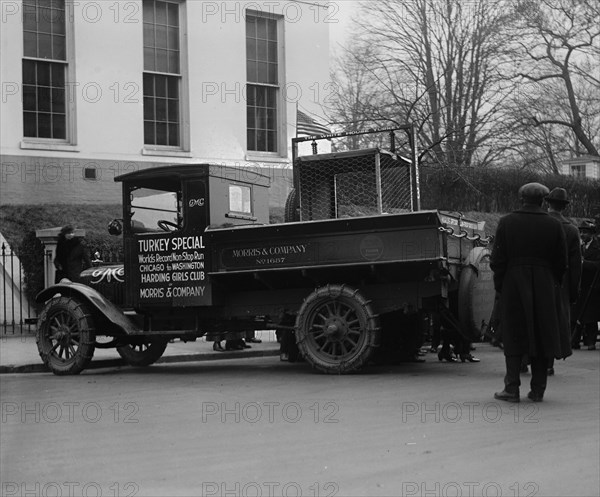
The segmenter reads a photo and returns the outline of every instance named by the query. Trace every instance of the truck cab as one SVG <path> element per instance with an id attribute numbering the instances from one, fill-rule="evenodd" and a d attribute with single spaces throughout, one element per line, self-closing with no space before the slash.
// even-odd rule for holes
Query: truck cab
<path id="1" fill-rule="evenodd" d="M 211 228 L 268 224 L 269 220 L 268 201 L 269 178 L 261 174 L 230 167 L 205 164 L 160 167 L 142 170 L 117 177 L 116 181 L 123 182 L 123 231 L 126 283 L 125 306 L 142 310 L 158 306 L 178 307 L 209 306 L 213 304 L 212 289 L 207 277 L 207 269 L 211 264 L 210 253 L 207 249 L 205 232 Z"/>

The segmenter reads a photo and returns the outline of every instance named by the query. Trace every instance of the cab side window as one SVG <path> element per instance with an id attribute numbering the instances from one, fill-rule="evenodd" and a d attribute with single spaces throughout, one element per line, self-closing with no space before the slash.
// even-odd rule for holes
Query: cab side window
<path id="1" fill-rule="evenodd" d="M 251 188 L 247 186 L 235 185 L 229 185 L 229 212 L 248 215 L 252 215 Z"/>

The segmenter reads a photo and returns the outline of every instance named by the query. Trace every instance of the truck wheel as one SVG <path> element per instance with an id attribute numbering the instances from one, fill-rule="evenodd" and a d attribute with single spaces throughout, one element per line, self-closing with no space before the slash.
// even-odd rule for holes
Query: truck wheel
<path id="1" fill-rule="evenodd" d="M 93 319 L 88 307 L 85 303 L 70 297 L 61 296 L 51 299 L 44 307 L 40 315 L 36 339 L 38 350 L 44 364 L 56 375 L 72 375 L 80 373 L 91 361 L 95 347 L 95 333 Z"/>
<path id="2" fill-rule="evenodd" d="M 145 337 L 140 341 L 135 343 L 117 347 L 118 354 L 131 366 L 148 366 L 156 362 L 163 354 L 168 344 L 168 339 L 160 338 L 149 338 Z"/>
<path id="3" fill-rule="evenodd" d="M 340 374 L 357 370 L 367 363 L 379 345 L 380 335 L 379 320 L 366 299 L 356 290 L 344 285 L 327 285 L 316 290 L 304 301 L 298 313 L 296 321 L 296 340 L 301 353 L 313 367 L 323 372 Z"/>

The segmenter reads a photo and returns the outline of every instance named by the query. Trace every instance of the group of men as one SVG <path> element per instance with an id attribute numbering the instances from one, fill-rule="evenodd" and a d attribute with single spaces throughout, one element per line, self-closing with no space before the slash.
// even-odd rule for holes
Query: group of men
<path id="1" fill-rule="evenodd" d="M 595 235 L 587 236 L 595 225 L 589 224 L 589 230 L 580 237 L 579 230 L 561 214 L 569 203 L 567 192 L 561 188 L 550 189 L 539 183 L 528 183 L 518 190 L 522 208 L 501 218 L 496 233 L 490 264 L 494 274 L 494 284 L 498 297 L 498 313 L 506 364 L 505 389 L 493 395 L 496 399 L 512 402 L 520 402 L 520 374 L 524 356 L 528 356 L 531 366 L 531 388 L 527 398 L 535 402 L 542 401 L 546 390 L 548 371 L 552 368 L 554 359 L 564 359 L 572 354 L 572 347 L 579 344 L 580 325 L 581 321 L 586 322 L 586 343 L 591 350 L 598 332 L 596 313 L 599 302 L 590 302 L 590 297 L 595 298 L 588 290 L 598 282 L 600 259 L 600 245 Z M 582 274 L 584 274 L 586 295 L 580 298 Z M 546 201 L 548 210 L 543 207 Z"/>

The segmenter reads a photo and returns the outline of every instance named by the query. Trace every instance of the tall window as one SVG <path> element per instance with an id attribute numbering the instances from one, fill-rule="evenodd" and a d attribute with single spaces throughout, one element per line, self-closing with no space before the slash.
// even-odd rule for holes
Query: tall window
<path id="1" fill-rule="evenodd" d="M 24 53 L 22 69 L 23 87 L 23 133 L 25 137 L 57 139 L 64 140 L 68 139 L 67 132 L 66 79 L 67 63 L 65 9 L 65 0 L 23 0 L 23 31 Z"/>
<path id="2" fill-rule="evenodd" d="M 278 107 L 277 103 L 279 90 L 278 43 L 278 33 L 277 20 L 261 15 L 252 15 L 246 14 L 246 21 L 247 94 L 247 148 L 251 151 L 278 152 Z"/>
<path id="3" fill-rule="evenodd" d="M 144 0 L 143 7 L 144 31 L 144 74 L 143 79 L 144 101 L 144 143 L 148 145 L 156 145 L 177 147 L 181 146 L 180 127 L 180 88 L 181 84 L 179 3 L 173 1 L 151 0 Z"/>

